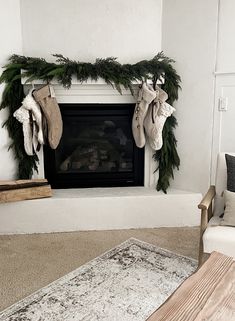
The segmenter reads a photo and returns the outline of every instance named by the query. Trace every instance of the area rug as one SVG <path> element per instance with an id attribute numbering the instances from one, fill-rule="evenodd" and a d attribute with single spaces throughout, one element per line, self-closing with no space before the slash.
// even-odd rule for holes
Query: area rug
<path id="1" fill-rule="evenodd" d="M 197 267 L 197 261 L 157 247 L 139 240 L 131 238 L 123 243 L 75 270 L 8 308 L 0 314 L 0 321 L 57 321 L 61 320 L 72 321 L 145 321 L 173 292 L 186 278 L 194 272 Z"/>

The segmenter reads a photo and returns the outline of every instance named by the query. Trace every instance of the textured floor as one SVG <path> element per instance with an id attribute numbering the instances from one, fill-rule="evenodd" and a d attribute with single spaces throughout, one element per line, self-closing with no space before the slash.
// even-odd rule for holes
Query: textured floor
<path id="1" fill-rule="evenodd" d="M 82 232 L 26 235 L 0 236 L 0 310 L 1 310 L 65 274 L 129 238 L 134 237 L 139 239 L 190 257 L 197 258 L 199 234 L 199 228 L 158 228 L 155 229 L 121 230 L 109 231 L 98 231 Z"/>

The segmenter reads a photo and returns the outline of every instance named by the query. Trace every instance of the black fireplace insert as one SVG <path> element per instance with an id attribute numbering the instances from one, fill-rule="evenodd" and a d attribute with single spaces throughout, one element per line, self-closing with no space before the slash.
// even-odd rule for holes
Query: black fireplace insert
<path id="1" fill-rule="evenodd" d="M 60 106 L 63 122 L 63 134 L 59 145 L 55 151 L 46 146 L 44 148 L 44 162 L 45 176 L 53 188 L 106 187 L 131 186 L 144 186 L 144 148 L 140 149 L 136 147 L 132 134 L 131 125 L 134 108 L 134 104 L 60 104 Z"/>

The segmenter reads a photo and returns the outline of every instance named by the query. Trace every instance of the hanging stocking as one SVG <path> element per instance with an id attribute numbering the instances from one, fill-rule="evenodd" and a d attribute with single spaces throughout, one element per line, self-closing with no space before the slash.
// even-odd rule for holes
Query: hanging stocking
<path id="1" fill-rule="evenodd" d="M 55 97 L 52 93 L 52 87 L 48 85 L 45 86 L 35 91 L 34 90 L 33 95 L 34 97 L 41 107 L 44 114 L 47 122 L 48 132 L 48 140 L 49 144 L 52 149 L 56 149 L 60 141 L 62 134 L 62 130 L 63 126 L 62 119 L 59 107 Z"/>
<path id="2" fill-rule="evenodd" d="M 32 89 L 24 99 L 22 103 L 23 108 L 27 110 L 32 113 L 33 127 L 33 144 L 35 152 L 40 149 L 40 145 L 44 144 L 44 140 L 42 128 L 42 115 L 40 107 L 33 97 L 32 94 L 33 90 Z"/>
<path id="3" fill-rule="evenodd" d="M 152 149 L 157 150 L 161 149 L 163 142 L 162 135 L 162 131 L 166 120 L 175 110 L 176 109 L 169 105 L 166 101 L 168 97 L 167 93 L 162 90 L 161 88 L 157 87 L 156 90 L 156 97 L 149 107 L 147 114 L 144 121 L 144 126 L 146 133 L 147 134 L 149 143 L 152 148 Z"/>
<path id="4" fill-rule="evenodd" d="M 133 117 L 132 122 L 132 130 L 134 138 L 136 145 L 140 148 L 144 147 L 145 143 L 145 136 L 143 124 L 149 105 L 153 100 L 156 96 L 156 94 L 152 87 L 148 85 L 144 82 L 139 92 L 137 102 L 135 108 Z"/>
<path id="5" fill-rule="evenodd" d="M 32 131 L 30 118 L 30 114 L 28 110 L 26 110 L 22 105 L 20 108 L 15 111 L 13 115 L 18 121 L 22 123 L 23 128 L 24 144 L 25 151 L 27 155 L 31 156 L 35 153 L 33 152 L 32 137 Z"/>

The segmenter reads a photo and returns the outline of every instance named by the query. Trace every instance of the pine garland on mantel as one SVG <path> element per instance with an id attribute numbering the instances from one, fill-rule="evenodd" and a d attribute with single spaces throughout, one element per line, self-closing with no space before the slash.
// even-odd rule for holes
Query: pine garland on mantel
<path id="1" fill-rule="evenodd" d="M 97 59 L 95 63 L 87 63 L 71 60 L 59 54 L 52 55 L 56 58 L 56 63 L 48 62 L 42 58 L 37 58 L 14 55 L 9 58 L 9 62 L 6 66 L 0 78 L 0 83 L 5 83 L 0 109 L 8 108 L 9 112 L 9 116 L 3 124 L 7 129 L 12 142 L 9 148 L 13 149 L 15 157 L 18 162 L 18 178 L 23 179 L 32 178 L 33 170 L 37 170 L 38 159 L 37 155 L 29 156 L 25 153 L 23 139 L 22 126 L 13 116 L 14 111 L 19 108 L 24 97 L 23 86 L 21 83 L 21 78 L 26 77 L 28 82 L 38 79 L 49 82 L 54 78 L 62 85 L 66 88 L 70 88 L 72 80 L 72 76 L 76 76 L 77 80 L 84 83 L 89 78 L 96 80 L 100 77 L 104 79 L 107 84 L 111 84 L 121 93 L 121 86 L 129 90 L 133 93 L 132 86 L 132 82 L 147 79 L 152 79 L 154 84 L 163 76 L 165 81 L 162 87 L 169 95 L 168 103 L 172 105 L 174 101 L 178 99 L 178 91 L 180 87 L 180 78 L 173 66 L 174 60 L 170 59 L 160 52 L 153 59 L 141 61 L 135 64 L 120 64 L 115 58 L 111 57 L 104 59 Z M 161 150 L 155 152 L 153 158 L 158 164 L 156 171 L 159 170 L 159 177 L 156 189 L 166 192 L 170 184 L 170 179 L 174 177 L 173 172 L 175 168 L 179 169 L 180 161 L 176 148 L 177 142 L 173 131 L 177 123 L 176 118 L 172 115 L 166 121 L 163 131 L 163 146 Z M 21 73 L 23 69 L 25 73 Z"/>

